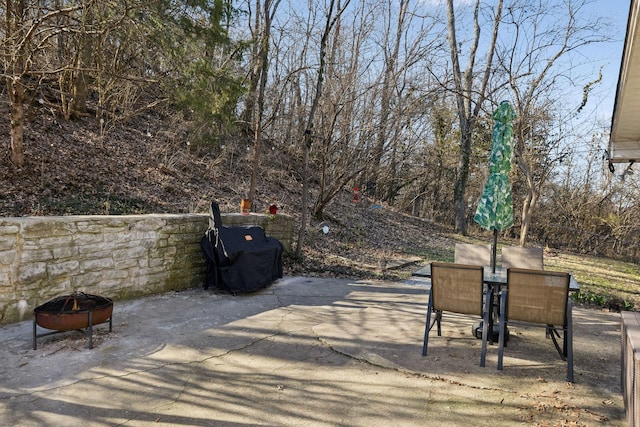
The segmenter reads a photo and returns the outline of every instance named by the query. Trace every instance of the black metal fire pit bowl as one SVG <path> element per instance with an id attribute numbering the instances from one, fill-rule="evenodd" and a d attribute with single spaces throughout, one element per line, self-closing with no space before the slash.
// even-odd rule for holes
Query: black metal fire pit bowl
<path id="1" fill-rule="evenodd" d="M 34 309 L 33 324 L 33 347 L 35 351 L 37 338 L 57 333 L 84 329 L 88 337 L 88 349 L 93 348 L 93 325 L 109 322 L 109 332 L 112 332 L 112 319 L 113 303 L 111 299 L 99 296 L 82 293 L 74 293 L 72 294 L 58 297 L 39 306 Z M 54 331 L 37 335 L 37 326 Z"/>

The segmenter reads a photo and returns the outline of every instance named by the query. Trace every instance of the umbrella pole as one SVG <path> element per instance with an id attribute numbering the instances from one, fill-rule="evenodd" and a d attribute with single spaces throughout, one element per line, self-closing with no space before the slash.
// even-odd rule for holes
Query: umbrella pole
<path id="1" fill-rule="evenodd" d="M 494 228 L 493 235 L 493 241 L 491 259 L 492 273 L 495 273 L 496 269 L 496 263 L 497 243 L 497 238 L 498 230 Z"/>

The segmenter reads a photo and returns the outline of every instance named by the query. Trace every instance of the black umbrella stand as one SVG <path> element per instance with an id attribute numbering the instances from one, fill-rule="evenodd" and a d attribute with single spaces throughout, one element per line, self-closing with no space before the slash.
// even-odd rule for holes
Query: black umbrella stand
<path id="1" fill-rule="evenodd" d="M 496 267 L 497 246 L 497 240 L 498 230 L 494 228 L 493 233 L 493 241 L 491 257 L 491 261 L 492 273 L 494 273 L 495 275 Z"/>

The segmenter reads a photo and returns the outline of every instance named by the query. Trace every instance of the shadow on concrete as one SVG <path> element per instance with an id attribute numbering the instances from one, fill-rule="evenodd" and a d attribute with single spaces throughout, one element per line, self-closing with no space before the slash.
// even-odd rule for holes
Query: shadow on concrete
<path id="1" fill-rule="evenodd" d="M 15 426 L 66 425 L 70 426 L 145 425 L 315 425 L 474 425 L 479 426 L 536 424 L 625 425 L 620 389 L 620 331 L 618 314 L 582 309 L 574 309 L 575 384 L 564 383 L 566 368 L 541 328 L 514 327 L 505 355 L 505 370 L 496 371 L 497 345 L 489 348 L 487 367 L 479 367 L 480 342 L 470 334 L 475 318 L 451 315 L 444 317 L 442 337 L 432 336 L 428 357 L 421 357 L 428 282 L 410 281 L 406 283 L 289 277 L 277 281 L 273 286 L 256 294 L 233 296 L 198 289 L 115 303 L 113 333 L 99 327 L 94 333 L 94 349 L 88 350 L 84 335 L 72 333 L 39 339 L 37 351 L 32 350 L 30 321 L 0 328 L 0 379 L 0 418 Z"/>

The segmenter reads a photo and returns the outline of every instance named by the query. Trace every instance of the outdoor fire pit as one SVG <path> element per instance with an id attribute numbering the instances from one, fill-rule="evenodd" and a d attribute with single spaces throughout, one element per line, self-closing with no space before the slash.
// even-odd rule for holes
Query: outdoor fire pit
<path id="1" fill-rule="evenodd" d="M 33 326 L 33 349 L 36 350 L 36 338 L 44 336 L 69 331 L 85 329 L 89 340 L 88 348 L 93 348 L 93 326 L 109 321 L 109 332 L 112 332 L 112 319 L 113 303 L 111 299 L 99 296 L 73 292 L 73 294 L 58 297 L 39 306 L 34 309 Z M 55 331 L 37 335 L 37 326 Z"/>

